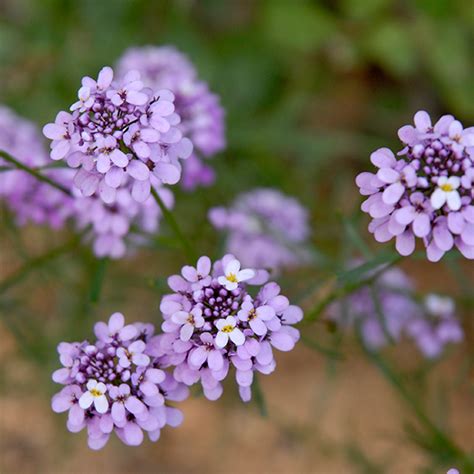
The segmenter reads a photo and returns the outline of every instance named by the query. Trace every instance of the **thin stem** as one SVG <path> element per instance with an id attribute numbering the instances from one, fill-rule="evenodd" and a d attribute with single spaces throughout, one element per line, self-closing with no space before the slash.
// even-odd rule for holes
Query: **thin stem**
<path id="1" fill-rule="evenodd" d="M 194 261 L 196 257 L 196 254 L 191 244 L 182 231 L 174 216 L 166 206 L 157 192 L 152 186 L 151 193 L 153 197 L 159 206 L 165 219 L 173 230 L 177 238 L 181 244 L 186 257 L 192 261 Z"/>
<path id="2" fill-rule="evenodd" d="M 349 282 L 342 286 L 335 289 L 318 303 L 313 309 L 306 313 L 304 320 L 306 322 L 315 322 L 323 312 L 330 304 L 339 299 L 350 294 L 367 285 L 369 285 L 376 281 L 379 276 L 399 261 L 403 257 L 399 257 L 395 258 L 377 272 L 366 278 L 355 282 Z"/>
<path id="3" fill-rule="evenodd" d="M 448 448 L 451 454 L 462 458 L 465 456 L 462 450 L 441 431 L 431 420 L 426 414 L 419 403 L 405 386 L 400 377 L 392 367 L 376 352 L 368 348 L 361 337 L 360 327 L 357 332 L 360 344 L 366 356 L 398 393 L 416 415 L 418 419 L 442 444 Z"/>
<path id="4" fill-rule="evenodd" d="M 80 236 L 76 236 L 68 242 L 49 251 L 37 257 L 30 260 L 0 283 L 0 295 L 20 281 L 32 271 L 66 253 L 75 247 L 79 240 Z"/>
<path id="5" fill-rule="evenodd" d="M 3 159 L 12 164 L 18 169 L 22 170 L 28 173 L 33 176 L 40 181 L 46 183 L 62 192 L 67 195 L 71 197 L 71 192 L 67 188 L 56 182 L 50 178 L 42 174 L 35 169 L 29 167 L 19 161 L 4 151 L 0 149 L 0 155 Z"/>

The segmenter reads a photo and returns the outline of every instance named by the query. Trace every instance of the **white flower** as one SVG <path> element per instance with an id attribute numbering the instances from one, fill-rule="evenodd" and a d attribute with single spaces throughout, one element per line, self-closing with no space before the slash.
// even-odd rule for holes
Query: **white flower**
<path id="1" fill-rule="evenodd" d="M 228 290 L 231 291 L 237 288 L 239 283 L 253 278 L 255 274 L 254 270 L 250 269 L 246 269 L 240 270 L 240 262 L 235 259 L 229 262 L 226 266 L 224 270 L 224 276 L 220 276 L 217 281 L 222 285 Z"/>
<path id="2" fill-rule="evenodd" d="M 435 316 L 442 316 L 451 315 L 454 313 L 455 307 L 454 301 L 451 298 L 442 296 L 435 294 L 428 294 L 425 298 L 425 306 L 429 313 Z"/>
<path id="3" fill-rule="evenodd" d="M 236 320 L 233 316 L 229 316 L 225 319 L 221 319 L 216 322 L 216 326 L 219 330 L 215 340 L 216 344 L 219 348 L 225 347 L 230 339 L 233 342 L 238 346 L 242 345 L 245 341 L 245 337 L 241 330 L 236 327 Z"/>
<path id="4" fill-rule="evenodd" d="M 461 206 L 461 198 L 457 189 L 460 185 L 460 178 L 455 176 L 450 177 L 440 176 L 437 183 L 437 188 L 431 196 L 431 204 L 434 209 L 439 209 L 443 207 L 446 202 L 452 211 L 458 211 Z"/>
<path id="5" fill-rule="evenodd" d="M 87 384 L 87 391 L 82 394 L 79 400 L 79 404 L 82 409 L 86 410 L 93 404 L 98 413 L 102 414 L 107 412 L 109 405 L 107 398 L 105 395 L 107 388 L 104 383 L 91 379 Z"/>

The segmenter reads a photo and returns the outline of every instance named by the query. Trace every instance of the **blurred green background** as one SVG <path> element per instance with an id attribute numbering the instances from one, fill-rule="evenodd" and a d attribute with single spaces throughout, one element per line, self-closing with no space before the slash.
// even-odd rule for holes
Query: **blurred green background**
<path id="1" fill-rule="evenodd" d="M 74 101 L 82 75 L 95 76 L 103 65 L 112 65 L 129 46 L 172 44 L 190 56 L 200 74 L 220 96 L 227 113 L 228 149 L 214 159 L 218 182 L 212 187 L 188 195 L 176 189 L 176 215 L 202 253 L 219 254 L 219 240 L 205 220 L 209 206 L 228 203 L 240 192 L 259 186 L 273 186 L 295 196 L 311 210 L 313 247 L 341 263 L 351 252 L 340 219 L 344 214 L 370 246 L 378 250 L 357 211 L 361 200 L 354 186 L 354 175 L 369 166 L 368 154 L 379 146 L 397 146 L 396 130 L 422 108 L 436 116 L 449 111 L 466 125 L 474 125 L 474 8 L 472 0 L 87 0 L 0 0 L 0 101 L 42 126 Z M 87 248 L 79 248 L 23 280 L 1 298 L 0 336 L 6 340 L 1 351 L 5 373 L 2 381 L 1 472 L 223 472 L 222 465 L 212 459 L 217 448 L 230 457 L 237 445 L 245 456 L 224 468 L 228 472 L 363 472 L 412 472 L 425 461 L 424 455 L 403 439 L 400 408 L 373 371 L 350 348 L 334 383 L 334 362 L 302 347 L 286 358 L 281 356 L 274 380 L 263 383 L 270 409 L 269 421 L 261 420 L 255 407 L 244 408 L 232 393 L 216 404 L 194 399 L 184 407 L 188 426 L 174 432 L 165 429 L 161 442 L 131 451 L 115 443 L 99 454 L 86 452 L 84 436 L 65 435 L 64 419 L 49 412 L 47 396 L 54 392 L 48 371 L 57 365 L 54 347 L 60 339 L 86 338 L 92 323 L 120 308 L 131 320 L 157 320 L 158 300 L 164 290 L 162 277 L 177 270 L 184 261 L 178 250 L 157 245 L 131 259 L 110 265 L 104 279 L 101 268 Z M 7 214 L 3 212 L 0 233 L 0 276 L 9 274 L 31 255 L 38 255 L 70 237 L 30 227 L 18 234 Z M 455 287 L 448 267 L 412 262 L 405 265 L 423 289 L 448 291 Z M 472 450 L 472 393 L 458 386 L 447 393 L 457 392 L 454 428 Z M 336 269 L 322 266 L 282 276 L 281 282 L 293 299 Z M 464 357 L 439 368 L 435 383 L 444 385 L 442 374 L 469 374 Z M 320 324 L 313 330 L 324 342 L 334 337 Z M 397 355 L 400 364 L 411 367 L 413 352 Z M 31 416 L 30 430 L 18 425 L 17 417 Z M 98 280 L 103 288 L 99 299 L 95 293 Z M 203 439 L 187 449 L 197 435 Z M 369 395 L 361 393 L 364 382 Z"/>

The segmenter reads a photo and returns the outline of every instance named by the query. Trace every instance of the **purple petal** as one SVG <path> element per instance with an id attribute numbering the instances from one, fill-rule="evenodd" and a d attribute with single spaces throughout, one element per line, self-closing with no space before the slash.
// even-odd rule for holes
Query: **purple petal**
<path id="1" fill-rule="evenodd" d="M 150 173 L 149 169 L 146 164 L 139 160 L 134 159 L 130 162 L 127 167 L 127 171 L 129 175 L 136 179 L 141 181 L 146 180 L 149 178 Z"/>
<path id="2" fill-rule="evenodd" d="M 399 253 L 404 256 L 407 256 L 414 252 L 415 246 L 415 237 L 411 230 L 407 230 L 396 237 L 396 248 Z"/>
<path id="3" fill-rule="evenodd" d="M 400 182 L 396 182 L 387 187 L 382 194 L 382 198 L 385 204 L 392 205 L 398 202 L 402 196 L 405 190 L 404 186 Z"/>
<path id="4" fill-rule="evenodd" d="M 272 333 L 270 339 L 271 344 L 277 349 L 281 351 L 289 351 L 293 349 L 295 342 L 287 333 L 280 331 L 281 332 Z"/>

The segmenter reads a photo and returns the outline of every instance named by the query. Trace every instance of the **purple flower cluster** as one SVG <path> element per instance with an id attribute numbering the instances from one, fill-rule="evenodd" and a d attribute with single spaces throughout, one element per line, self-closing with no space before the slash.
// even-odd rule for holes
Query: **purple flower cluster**
<path id="1" fill-rule="evenodd" d="M 158 232 L 160 220 L 162 216 L 161 210 L 155 200 L 151 196 L 141 203 L 136 202 L 131 195 L 130 188 L 125 187 L 117 190 L 115 201 L 110 204 L 105 203 L 95 195 L 88 197 L 79 197 L 74 201 L 75 211 L 75 223 L 79 229 L 87 229 L 90 225 L 91 229 L 85 236 L 93 241 L 93 249 L 96 256 L 117 259 L 122 258 L 138 246 L 146 244 L 148 237 Z M 175 201 L 172 193 L 168 188 L 160 187 L 157 192 L 166 206 L 171 209 Z"/>
<path id="2" fill-rule="evenodd" d="M 54 228 L 62 227 L 67 221 L 78 229 L 86 231 L 83 239 L 92 240 L 94 253 L 99 257 L 121 258 L 136 247 L 147 243 L 149 235 L 158 231 L 161 214 L 159 206 L 151 196 L 141 203 L 132 198 L 132 185 L 127 185 L 127 177 L 124 182 L 124 186 L 117 190 L 114 202 L 106 203 L 96 193 L 85 198 L 74 186 L 73 181 L 75 171 L 69 168 L 43 168 L 51 162 L 43 146 L 41 135 L 31 123 L 17 116 L 5 107 L 0 107 L 0 149 L 6 151 L 20 162 L 32 168 L 41 168 L 41 173 L 70 190 L 73 195 L 70 196 L 39 180 L 22 170 L 15 168 L 11 164 L 0 158 L 0 166 L 12 167 L 0 173 L 0 200 L 4 201 L 20 225 L 30 221 L 39 224 L 44 224 Z M 156 190 L 167 207 L 171 209 L 175 200 L 170 190 L 157 185 Z"/>
<path id="3" fill-rule="evenodd" d="M 403 271 L 397 268 L 385 270 L 374 282 L 371 287 L 364 287 L 333 304 L 329 307 L 328 316 L 329 320 L 346 329 L 357 327 L 366 345 L 373 349 L 378 349 L 386 345 L 390 342 L 399 342 L 404 335 L 413 340 L 425 357 L 430 358 L 438 357 L 448 343 L 459 343 L 463 337 L 463 332 L 459 320 L 455 317 L 453 301 L 449 298 L 436 295 L 428 295 L 422 303 L 416 301 L 413 294 L 414 284 Z"/>
<path id="4" fill-rule="evenodd" d="M 244 265 L 259 268 L 268 268 L 274 270 L 298 265 L 308 260 L 308 253 L 304 248 L 304 243 L 309 234 L 308 212 L 295 198 L 286 196 L 277 190 L 268 188 L 259 188 L 240 195 L 229 208 L 217 207 L 210 210 L 209 215 L 210 220 L 216 229 L 228 231 L 226 250 L 231 253 L 235 254 Z"/>
<path id="5" fill-rule="evenodd" d="M 45 224 L 55 228 L 61 228 L 74 211 L 72 201 L 60 191 L 38 180 L 24 171 L 17 169 L 0 157 L 0 165 L 11 169 L 0 172 L 0 200 L 4 201 L 15 216 L 17 223 L 21 225 L 31 222 L 41 225 Z M 0 149 L 8 153 L 22 163 L 32 168 L 38 168 L 47 165 L 50 161 L 43 147 L 42 138 L 39 132 L 33 124 L 17 115 L 5 106 L 0 106 Z M 53 169 L 44 169 L 43 174 L 62 183 L 71 179 L 71 174 L 67 170 Z"/>
<path id="6" fill-rule="evenodd" d="M 240 262 L 232 255 L 228 254 L 212 266 L 209 258 L 204 256 L 198 260 L 196 267 L 184 266 L 180 275 L 171 276 L 167 282 L 174 293 L 163 296 L 160 307 L 164 320 L 162 327 L 164 333 L 157 338 L 156 350 L 165 367 L 174 367 L 174 378 L 190 386 L 200 381 L 205 395 L 210 401 L 219 398 L 223 391 L 221 382 L 226 378 L 231 367 L 235 367 L 235 375 L 241 398 L 245 401 L 250 400 L 254 372 L 265 374 L 272 373 L 276 366 L 272 348 L 284 351 L 292 350 L 299 337 L 299 331 L 292 326 L 303 318 L 301 308 L 290 304 L 287 298 L 280 294 L 280 288 L 276 283 L 268 282 L 268 272 L 241 268 Z M 246 289 L 249 284 L 262 286 L 256 296 L 252 297 Z"/>
<path id="7" fill-rule="evenodd" d="M 177 426 L 182 423 L 182 412 L 168 405 L 168 401 L 181 401 L 188 397 L 188 388 L 174 379 L 170 374 L 163 371 L 160 358 L 156 356 L 153 349 L 155 336 L 153 325 L 140 323 L 125 325 L 122 313 L 114 313 L 107 323 L 100 322 L 95 325 L 95 333 L 97 340 L 92 344 L 87 341 L 71 343 L 59 343 L 58 350 L 62 367 L 53 373 L 53 381 L 65 385 L 63 389 L 52 398 L 52 409 L 56 412 L 68 412 L 67 428 L 70 432 L 79 432 L 86 427 L 88 434 L 88 444 L 91 449 L 101 449 L 107 442 L 113 431 L 127 445 L 136 446 L 142 443 L 145 431 L 153 442 L 159 439 L 161 429 L 166 425 Z"/>
<path id="8" fill-rule="evenodd" d="M 195 152 L 192 159 L 184 162 L 182 185 L 184 189 L 191 190 L 200 185 L 207 186 L 214 182 L 214 174 L 212 169 L 203 163 L 202 158 L 208 158 L 224 149 L 225 145 L 225 134 L 224 111 L 220 104 L 219 97 L 210 91 L 207 84 L 199 79 L 195 68 L 186 56 L 173 47 L 168 46 L 162 47 L 147 46 L 128 49 L 120 59 L 117 68 L 119 75 L 124 76 L 131 70 L 139 71 L 145 85 L 154 89 L 170 89 L 175 96 L 174 106 L 181 119 L 179 127 L 184 136 L 188 137 L 193 143 Z"/>
<path id="9" fill-rule="evenodd" d="M 145 88 L 138 71 L 130 71 L 118 81 L 113 81 L 114 73 L 110 67 L 104 67 L 100 72 L 96 81 L 89 77 L 83 78 L 78 94 L 79 100 L 71 106 L 71 113 L 59 112 L 54 123 L 47 124 L 43 129 L 44 136 L 52 140 L 50 157 L 54 160 L 65 159 L 69 167 L 78 169 L 73 182 L 85 197 L 97 193 L 105 203 L 114 203 L 118 189 L 130 187 L 132 197 L 139 202 L 144 202 L 150 194 L 151 186 L 177 183 L 181 175 L 181 166 L 178 160 L 187 158 L 192 152 L 191 140 L 184 138 L 178 127 L 181 118 L 175 111 L 173 92 L 168 91 Z"/>
<path id="10" fill-rule="evenodd" d="M 419 111 L 414 116 L 415 127 L 408 125 L 401 128 L 397 134 L 405 146 L 396 157 L 390 149 L 382 148 L 371 154 L 371 161 L 378 169 L 377 173 L 364 172 L 358 175 L 356 181 L 362 195 L 370 196 L 362 205 L 362 210 L 372 217 L 369 230 L 378 242 L 386 242 L 395 237 L 398 253 L 409 256 L 414 250 L 416 237 L 421 238 L 426 248 L 428 260 L 436 262 L 441 259 L 444 253 L 456 246 L 467 259 L 474 259 L 474 127 L 463 129 L 462 124 L 450 115 L 442 116 L 434 126 L 427 112 Z"/>

